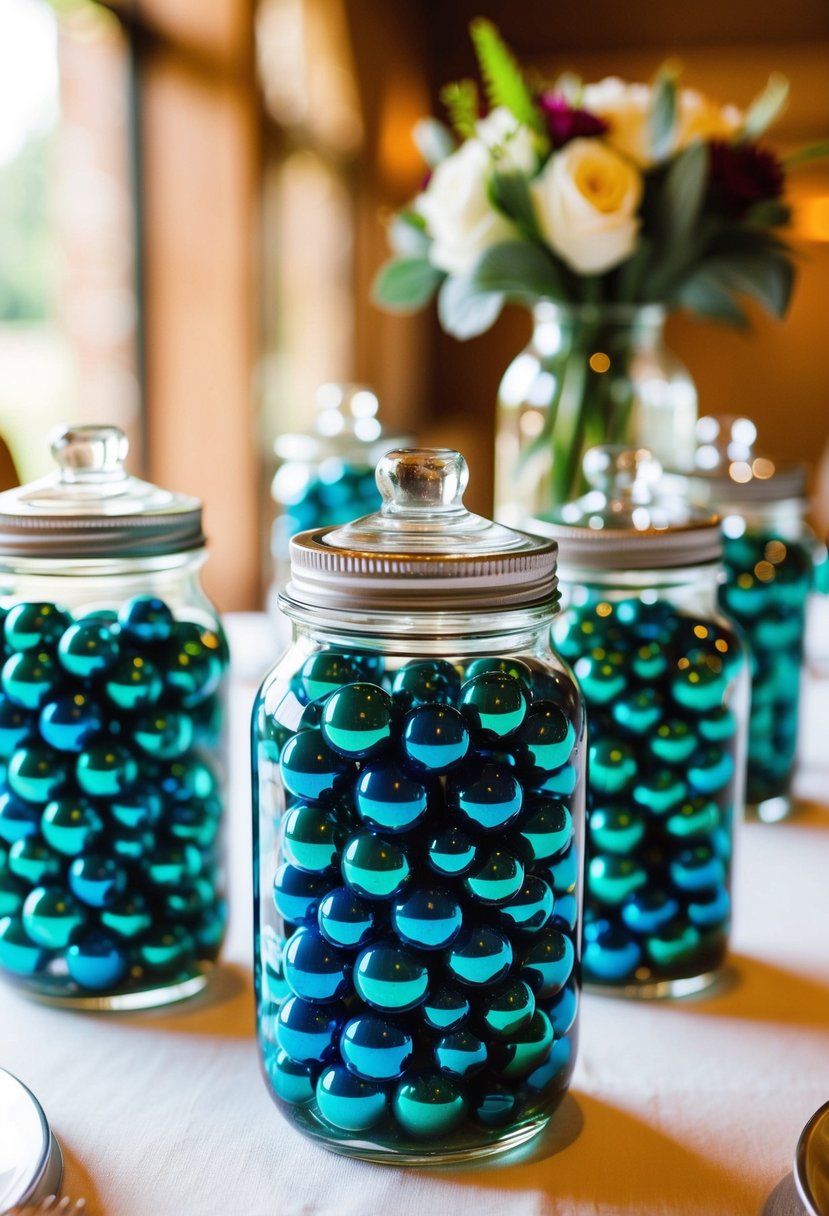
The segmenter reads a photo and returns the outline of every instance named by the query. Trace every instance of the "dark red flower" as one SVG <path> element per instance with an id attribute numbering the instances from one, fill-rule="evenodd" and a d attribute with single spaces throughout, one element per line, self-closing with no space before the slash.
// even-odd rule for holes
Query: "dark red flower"
<path id="1" fill-rule="evenodd" d="M 724 141 L 712 141 L 709 145 L 711 183 L 715 194 L 722 203 L 738 214 L 742 214 L 757 202 L 778 198 L 782 194 L 784 185 L 784 174 L 782 166 L 772 153 L 753 144 L 730 144 Z"/>
<path id="2" fill-rule="evenodd" d="M 560 148 L 575 138 L 601 136 L 608 130 L 608 122 L 585 110 L 572 107 L 562 95 L 551 92 L 542 92 L 538 98 L 538 103 L 545 117 L 550 138 L 555 149 Z"/>

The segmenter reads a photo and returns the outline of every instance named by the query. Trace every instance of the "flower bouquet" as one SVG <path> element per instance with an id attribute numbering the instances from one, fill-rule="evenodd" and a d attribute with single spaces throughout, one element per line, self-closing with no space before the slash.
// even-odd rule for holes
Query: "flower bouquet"
<path id="1" fill-rule="evenodd" d="M 484 86 L 486 108 L 472 79 L 448 86 L 441 93 L 451 123 L 425 120 L 414 135 L 431 169 L 422 191 L 389 225 L 394 257 L 382 267 L 375 282 L 374 301 L 390 310 L 411 311 L 426 305 L 436 293 L 441 327 L 461 340 L 478 335 L 493 325 L 506 302 L 562 310 L 575 320 L 569 335 L 560 333 L 538 356 L 547 387 L 543 418 L 529 425 L 512 472 L 520 479 L 533 457 L 546 448 L 546 499 L 557 503 L 579 491 L 581 450 L 593 441 L 649 438 L 635 383 L 605 373 L 622 371 L 635 353 L 635 323 L 618 328 L 619 317 L 636 318 L 640 309 L 684 309 L 738 325 L 746 325 L 743 297 L 752 297 L 778 318 L 785 314 L 795 278 L 792 251 L 779 234 L 791 217 L 783 197 L 786 170 L 826 151 L 826 146 L 805 149 L 783 161 L 757 142 L 785 105 L 789 85 L 777 74 L 745 112 L 678 85 L 676 68 L 665 65 L 650 86 L 610 77 L 592 84 L 567 74 L 550 85 L 523 72 L 491 22 L 477 18 L 470 28 Z M 695 413 L 693 386 L 686 378 Z"/>

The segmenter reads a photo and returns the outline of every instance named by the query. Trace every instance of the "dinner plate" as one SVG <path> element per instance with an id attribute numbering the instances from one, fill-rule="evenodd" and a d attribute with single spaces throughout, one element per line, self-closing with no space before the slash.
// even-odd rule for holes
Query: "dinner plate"
<path id="1" fill-rule="evenodd" d="M 797 1191 L 810 1216 L 829 1216 L 829 1101 L 815 1112 L 801 1132 L 796 1151 L 793 1170 Z"/>
<path id="2" fill-rule="evenodd" d="M 63 1162 L 60 1147 L 49 1126 L 42 1108 L 32 1093 L 11 1073 L 0 1068 L 0 1214 L 11 1207 L 26 1202 L 36 1202 L 48 1195 L 58 1193 L 63 1173 Z"/>

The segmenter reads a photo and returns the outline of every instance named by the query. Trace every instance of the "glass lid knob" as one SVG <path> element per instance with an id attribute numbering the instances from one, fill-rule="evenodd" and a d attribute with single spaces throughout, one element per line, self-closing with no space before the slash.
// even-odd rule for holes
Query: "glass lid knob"
<path id="1" fill-rule="evenodd" d="M 129 447 L 127 436 L 118 427 L 107 425 L 80 425 L 59 428 L 52 436 L 50 444 L 52 454 L 60 469 L 61 480 L 65 482 L 116 480 L 126 478 L 127 474 L 124 465 Z"/>
<path id="2" fill-rule="evenodd" d="M 469 477 L 467 462 L 461 454 L 451 449 L 396 449 L 385 454 L 377 464 L 376 481 L 383 500 L 381 514 L 386 517 L 403 518 L 422 518 L 435 515 L 443 519 L 466 514 L 462 499 Z"/>

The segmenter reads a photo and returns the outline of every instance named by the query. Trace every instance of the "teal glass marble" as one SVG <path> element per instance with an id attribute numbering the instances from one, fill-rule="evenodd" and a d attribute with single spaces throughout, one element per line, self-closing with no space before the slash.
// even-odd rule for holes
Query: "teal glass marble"
<path id="1" fill-rule="evenodd" d="M 104 830 L 104 823 L 99 813 L 90 801 L 82 797 L 57 799 L 48 803 L 44 810 L 40 826 L 45 841 L 54 851 L 69 857 L 76 857 L 87 852 Z"/>
<path id="2" fill-rule="evenodd" d="M 449 705 L 420 705 L 411 710 L 404 722 L 402 733 L 402 745 L 405 756 L 414 772 L 443 775 L 461 763 L 469 750 L 470 741 L 469 732 L 463 718 L 456 708 Z"/>
<path id="3" fill-rule="evenodd" d="M 93 736 L 102 732 L 104 728 L 104 717 L 101 707 L 85 692 L 77 690 L 70 694 L 65 694 L 45 704 L 40 711 L 37 729 L 42 739 L 50 746 L 60 751 L 78 753 Z"/>
<path id="4" fill-rule="evenodd" d="M 399 669 L 392 680 L 391 689 L 395 701 L 406 709 L 419 705 L 440 703 L 455 704 L 460 690 L 460 678 L 457 671 L 451 664 L 439 659 L 411 661 Z"/>
<path id="5" fill-rule="evenodd" d="M 545 861 L 562 852 L 570 843 L 574 834 L 573 820 L 569 809 L 564 803 L 545 797 L 536 797 L 529 800 L 520 827 L 518 838 L 533 861 Z"/>
<path id="6" fill-rule="evenodd" d="M 319 929 L 325 939 L 335 946 L 353 949 L 359 948 L 372 936 L 375 928 L 376 914 L 373 905 L 360 898 L 356 893 L 346 887 L 341 886 L 327 892 L 318 904 L 317 917 Z"/>
<path id="7" fill-rule="evenodd" d="M 363 948 L 356 960 L 353 976 L 356 993 L 371 1007 L 383 1011 L 397 1013 L 404 1012 L 414 1008 L 424 1000 L 429 986 L 429 973 L 425 964 L 409 950 L 392 942 L 382 940 Z"/>
<path id="8" fill-rule="evenodd" d="M 480 1072 L 487 1065 L 488 1055 L 486 1044 L 469 1030 L 463 1029 L 442 1036 L 435 1045 L 435 1062 L 442 1073 L 461 1079 L 467 1079 Z"/>
<path id="9" fill-rule="evenodd" d="M 448 778 L 446 793 L 447 799 L 460 818 L 474 830 L 489 832 L 500 831 L 516 821 L 521 812 L 523 801 L 523 788 L 517 776 L 509 765 L 489 762 Z"/>
<path id="10" fill-rule="evenodd" d="M 26 978 L 35 976 L 43 971 L 49 959 L 49 955 L 45 948 L 32 941 L 25 929 L 19 916 L 6 916 L 0 920 L 0 967 L 13 976 Z"/>
<path id="11" fill-rule="evenodd" d="M 343 654 L 335 650 L 328 650 L 312 655 L 305 661 L 297 675 L 296 681 L 301 693 L 301 699 L 305 702 L 313 702 L 326 697 L 344 685 L 358 682 L 362 673 L 359 664 L 353 656 Z"/>
<path id="12" fill-rule="evenodd" d="M 505 849 L 484 847 L 476 852 L 475 861 L 464 881 L 464 886 L 470 897 L 484 904 L 497 905 L 511 900 L 523 886 L 525 874 L 523 865 L 517 856 Z"/>
<path id="13" fill-rule="evenodd" d="M 536 1009 L 526 1028 L 517 1037 L 502 1046 L 498 1074 L 502 1079 L 509 1080 L 524 1077 L 538 1067 L 548 1056 L 554 1042 L 554 1031 L 549 1019 L 542 1009 Z"/>
<path id="14" fill-rule="evenodd" d="M 710 615 L 694 615 L 649 591 L 640 597 L 598 586 L 583 588 L 578 606 L 573 603 L 555 625 L 555 635 L 587 678 L 582 684 L 590 716 L 590 749 L 583 972 L 587 983 L 631 994 L 660 995 L 706 985 L 724 960 L 729 928 L 727 893 L 730 879 L 731 837 L 738 787 L 739 703 L 748 673 L 736 635 L 716 613 L 715 587 L 712 581 Z M 703 936 L 692 918 L 688 900 L 698 888 L 712 911 Z M 702 849 L 707 862 L 693 860 L 688 850 Z M 722 848 L 714 853 L 715 836 Z"/>
<path id="15" fill-rule="evenodd" d="M 276 872 L 273 882 L 273 898 L 276 908 L 285 921 L 294 924 L 311 923 L 316 920 L 320 900 L 329 889 L 329 883 L 326 876 L 312 873 L 307 873 L 288 863 L 283 863 Z"/>
<path id="16" fill-rule="evenodd" d="M 289 940 L 285 949 L 283 966 L 286 981 L 293 992 L 303 999 L 316 1003 L 325 1003 L 337 1000 L 346 994 L 348 987 L 349 962 L 346 955 L 326 941 L 316 929 L 300 928 Z"/>
<path id="17" fill-rule="evenodd" d="M 428 844 L 428 864 L 433 871 L 442 876 L 456 878 L 467 873 L 473 865 L 476 854 L 476 845 L 474 839 L 460 827 L 452 827 L 439 832 Z"/>
<path id="18" fill-rule="evenodd" d="M 395 1091 L 393 1098 L 394 1115 L 404 1131 L 416 1138 L 432 1139 L 447 1135 L 459 1125 L 466 1112 L 466 1099 L 457 1084 L 441 1074 L 426 1072 L 404 1077 Z"/>
<path id="19" fill-rule="evenodd" d="M 86 922 L 86 912 L 80 903 L 68 892 L 58 887 L 35 887 L 27 896 L 23 905 L 21 917 L 24 930 L 32 941 L 50 950 L 63 950 L 80 934 Z"/>
<path id="20" fill-rule="evenodd" d="M 70 614 L 58 604 L 47 602 L 19 602 L 9 609 L 3 623 L 3 639 L 9 651 L 17 652 L 51 647 L 56 644 L 71 622 Z"/>
<path id="21" fill-rule="evenodd" d="M 7 790 L 0 794 L 0 839 L 9 845 L 37 834 L 41 818 L 41 807 L 22 800 Z"/>
<path id="22" fill-rule="evenodd" d="M 269 1063 L 268 1077 L 280 1099 L 290 1105 L 306 1105 L 312 1101 L 315 1095 L 315 1086 L 314 1082 L 315 1070 L 312 1065 L 300 1063 L 294 1060 L 284 1051 L 280 1050 Z"/>
<path id="23" fill-rule="evenodd" d="M 367 683 L 355 683 L 343 687 L 332 693 L 325 702 L 321 724 L 322 737 L 336 752 L 350 759 L 367 759 L 389 749 L 392 737 L 393 703 L 388 693 L 378 686 Z"/>
<path id="24" fill-rule="evenodd" d="M 381 1120 L 386 1111 L 387 1096 L 383 1086 L 362 1079 L 339 1064 L 333 1064 L 322 1070 L 316 1086 L 316 1097 L 320 1112 L 329 1123 L 348 1132 L 366 1131 Z"/>
<path id="25" fill-rule="evenodd" d="M 392 925 L 399 938 L 405 943 L 421 949 L 436 950 L 449 945 L 459 933 L 462 923 L 462 912 L 460 903 L 450 891 L 434 887 L 419 887 L 398 900 L 392 905 L 391 916 Z"/>
<path id="26" fill-rule="evenodd" d="M 548 929 L 532 943 L 523 955 L 521 969 L 521 974 L 532 989 L 537 999 L 545 1000 L 556 995 L 572 977 L 575 965 L 575 949 L 570 936 L 556 929 Z"/>
<path id="27" fill-rule="evenodd" d="M 330 809 L 307 803 L 299 803 L 290 809 L 286 817 L 283 830 L 286 859 L 303 871 L 323 872 L 335 864 L 345 833 L 335 812 Z"/>
<path id="28" fill-rule="evenodd" d="M 117 620 L 123 635 L 128 638 L 133 638 L 140 643 L 158 643 L 167 641 L 173 633 L 175 621 L 172 611 L 165 601 L 155 596 L 145 595 L 138 595 L 124 602 L 118 609 Z"/>
<path id="29" fill-rule="evenodd" d="M 0 692 L 0 759 L 7 761 L 11 756 L 28 738 L 34 734 L 36 728 L 34 714 Z"/>
<path id="30" fill-rule="evenodd" d="M 485 1034 L 498 1040 L 511 1038 L 518 1035 L 527 1028 L 535 1012 L 536 1006 L 533 991 L 525 980 L 514 980 L 495 990 L 484 995 L 478 1006 L 481 1023 Z"/>
<path id="31" fill-rule="evenodd" d="M 69 675 L 81 679 L 91 679 L 100 676 L 114 666 L 119 653 L 118 639 L 110 628 L 93 620 L 74 623 L 62 634 L 57 649 L 57 656 L 61 665 Z"/>
<path id="32" fill-rule="evenodd" d="M 289 738 L 282 751 L 279 763 L 281 776 L 286 788 L 297 797 L 314 801 L 332 798 L 346 769 L 346 762 L 327 743 L 318 729 L 303 730 Z"/>
<path id="33" fill-rule="evenodd" d="M 342 858 L 342 875 L 346 883 L 357 895 L 370 900 L 389 900 L 401 891 L 411 870 L 406 854 L 399 845 L 368 832 L 364 832 L 352 837 L 344 847 Z"/>
<path id="34" fill-rule="evenodd" d="M 179 702 L 186 709 L 194 708 L 219 692 L 228 663 L 227 644 L 221 629 L 206 627 L 190 621 L 177 621 L 174 626 L 172 636 L 159 653 L 163 653 L 163 681 L 173 700 Z"/>
<path id="35" fill-rule="evenodd" d="M 413 1056 L 413 1037 L 400 1025 L 389 1019 L 367 1014 L 351 1019 L 343 1028 L 340 1044 L 342 1059 L 349 1071 L 366 1080 L 377 1081 L 391 1081 L 400 1077 Z"/>
<path id="36" fill-rule="evenodd" d="M 102 908 L 114 902 L 118 896 L 125 892 L 127 884 L 127 874 L 124 868 L 108 855 L 89 853 L 72 861 L 69 867 L 68 876 L 69 886 L 74 896 L 84 904 L 96 908 Z"/>
<path id="37" fill-rule="evenodd" d="M 526 718 L 529 707 L 529 696 L 523 680 L 507 672 L 491 671 L 475 675 L 462 686 L 458 705 L 463 715 L 470 727 L 482 741 L 497 742 L 510 736 L 520 728 Z"/>
<path id="38" fill-rule="evenodd" d="M 567 762 L 575 744 L 575 729 L 572 721 L 560 706 L 551 702 L 542 702 L 533 705 L 519 731 L 519 752 L 523 763 L 541 770 L 555 770 Z"/>
<path id="39" fill-rule="evenodd" d="M 50 883 L 57 880 L 62 876 L 64 863 L 62 858 L 41 841 L 37 835 L 20 838 L 10 846 L 8 856 L 8 868 L 10 873 L 27 885 L 27 891 L 46 883 Z"/>
<path id="40" fill-rule="evenodd" d="M 513 962 L 514 950 L 511 940 L 505 933 L 486 925 L 482 924 L 464 930 L 447 952 L 445 963 L 448 971 L 457 982 L 475 987 L 493 985 L 503 980 L 509 972 Z"/>
<path id="41" fill-rule="evenodd" d="M 555 898 L 550 884 L 536 874 L 525 875 L 523 884 L 514 896 L 499 905 L 499 911 L 513 929 L 535 934 L 550 921 L 555 904 Z"/>
<path id="42" fill-rule="evenodd" d="M 62 673 L 57 661 L 49 651 L 36 649 L 12 654 L 5 662 L 0 673 L 0 683 L 6 698 L 14 704 L 29 711 L 40 710 L 44 704 L 54 696 L 62 685 Z"/>
<path id="43" fill-rule="evenodd" d="M 443 1032 L 454 1030 L 465 1022 L 471 1010 L 470 1000 L 457 989 L 445 985 L 430 991 L 420 1009 L 421 1016 L 428 1027 L 433 1030 Z"/>
<path id="44" fill-rule="evenodd" d="M 128 747 L 123 744 L 108 740 L 102 740 L 91 744 L 79 753 L 75 770 L 75 777 L 80 788 L 90 797 L 107 798 L 121 795 L 137 780 L 139 773 L 138 764 L 135 757 Z"/>
<path id="45" fill-rule="evenodd" d="M 65 757 L 44 744 L 32 744 L 19 748 L 10 758 L 6 775 L 9 790 L 20 799 L 33 803 L 45 804 L 60 793 L 67 785 L 69 777 L 69 766 Z"/>
<path id="46" fill-rule="evenodd" d="M 104 682 L 104 687 L 108 700 L 119 710 L 132 711 L 146 708 L 155 705 L 161 697 L 163 689 L 161 674 L 153 661 L 142 654 L 123 654 L 115 664 Z"/>
<path id="47" fill-rule="evenodd" d="M 425 817 L 428 806 L 428 787 L 420 780 L 407 774 L 396 762 L 376 761 L 364 766 L 355 787 L 354 800 L 358 814 L 367 826 L 374 829 L 393 833 L 408 832 Z"/>

